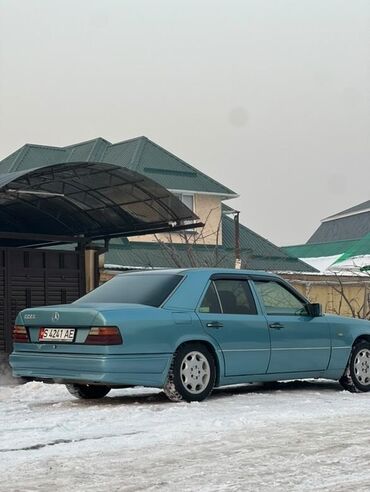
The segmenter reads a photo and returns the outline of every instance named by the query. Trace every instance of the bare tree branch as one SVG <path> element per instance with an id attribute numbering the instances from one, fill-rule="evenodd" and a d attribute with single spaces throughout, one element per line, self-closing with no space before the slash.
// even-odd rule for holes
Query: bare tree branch
<path id="1" fill-rule="evenodd" d="M 208 213 L 202 228 L 195 231 L 184 230 L 174 234 L 172 233 L 167 234 L 164 239 L 155 234 L 156 241 L 164 250 L 178 267 L 185 266 L 180 251 L 184 251 L 180 248 L 185 248 L 186 258 L 188 264 L 192 267 L 203 267 L 201 266 L 213 267 L 221 265 L 228 257 L 228 253 L 220 254 L 220 234 L 222 223 L 222 215 L 219 219 L 216 230 L 209 230 L 208 225 L 211 214 L 219 209 L 213 207 Z M 211 237 L 215 237 L 215 244 L 208 244 L 207 239 Z M 202 248 L 203 254 L 199 254 L 198 246 Z M 174 241 L 174 237 L 180 241 Z"/>

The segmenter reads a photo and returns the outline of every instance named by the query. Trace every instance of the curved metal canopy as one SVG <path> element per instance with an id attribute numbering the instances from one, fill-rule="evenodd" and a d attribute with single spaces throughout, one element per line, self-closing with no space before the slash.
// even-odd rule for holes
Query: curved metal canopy
<path id="1" fill-rule="evenodd" d="M 64 163 L 18 172 L 0 175 L 0 238 L 12 245 L 64 242 L 79 240 L 90 240 L 168 231 L 189 228 L 189 221 L 198 220 L 197 216 L 169 191 L 150 179 L 138 173 L 116 165 L 101 163 L 82 162 L 80 163 Z"/>

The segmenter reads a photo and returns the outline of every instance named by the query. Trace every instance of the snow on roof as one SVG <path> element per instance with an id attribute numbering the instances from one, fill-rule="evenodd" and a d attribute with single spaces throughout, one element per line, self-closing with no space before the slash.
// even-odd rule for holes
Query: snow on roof
<path id="1" fill-rule="evenodd" d="M 336 262 L 340 257 L 342 255 L 331 255 L 333 256 L 316 257 L 306 258 L 302 258 L 302 262 L 303 261 L 316 269 L 321 273 L 322 273 L 328 270 L 332 264 Z"/>
<path id="2" fill-rule="evenodd" d="M 330 266 L 331 271 L 338 271 L 336 270 L 343 271 L 364 272 L 368 275 L 366 272 L 370 271 L 370 254 L 366 255 L 354 256 L 343 261 L 334 264 Z"/>
<path id="3" fill-rule="evenodd" d="M 355 256 L 340 262 L 337 260 L 343 255 L 335 255 L 331 256 L 308 258 L 303 258 L 302 260 L 317 269 L 322 274 L 332 274 L 343 275 L 368 276 L 370 269 L 370 255 L 365 255 Z"/>

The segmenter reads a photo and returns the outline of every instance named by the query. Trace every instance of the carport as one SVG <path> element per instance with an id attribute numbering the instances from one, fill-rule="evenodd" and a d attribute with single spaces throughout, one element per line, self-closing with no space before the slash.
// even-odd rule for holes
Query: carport
<path id="1" fill-rule="evenodd" d="M 130 170 L 111 164 L 82 162 L 78 163 L 65 163 L 0 175 L 0 352 L 11 350 L 11 329 L 17 312 L 25 307 L 72 302 L 88 289 L 97 285 L 97 257 L 111 238 L 181 230 L 189 227 L 189 220 L 195 221 L 199 218 L 177 198 L 166 189 L 150 179 Z M 75 249 L 63 250 L 62 244 L 75 244 Z M 202 224 L 196 223 L 191 227 L 196 227 Z"/>

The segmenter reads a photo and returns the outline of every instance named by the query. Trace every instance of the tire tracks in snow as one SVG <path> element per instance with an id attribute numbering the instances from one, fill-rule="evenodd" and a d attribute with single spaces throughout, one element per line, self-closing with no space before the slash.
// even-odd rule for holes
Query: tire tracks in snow
<path id="1" fill-rule="evenodd" d="M 135 435 L 143 433 L 140 431 L 135 431 L 137 432 L 132 432 L 120 434 L 114 434 L 92 437 L 88 437 L 76 439 L 58 439 L 45 443 L 40 443 L 20 448 L 16 448 L 0 449 L 0 453 L 37 450 L 47 447 L 62 444 L 78 443 L 78 442 L 98 440 L 115 437 L 122 437 Z"/>

